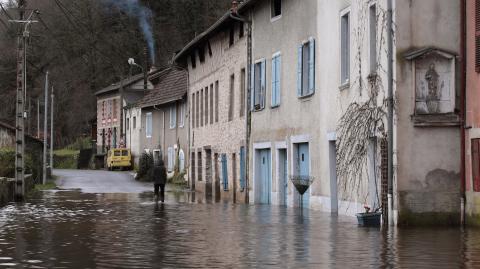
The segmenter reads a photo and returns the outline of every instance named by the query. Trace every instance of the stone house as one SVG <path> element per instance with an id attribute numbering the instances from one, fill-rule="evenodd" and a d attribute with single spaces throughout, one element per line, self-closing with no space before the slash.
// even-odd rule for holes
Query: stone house
<path id="1" fill-rule="evenodd" d="M 314 180 L 303 200 L 304 207 L 350 215 L 364 211 L 364 205 L 387 212 L 387 114 L 388 95 L 387 56 L 387 0 L 368 1 L 352 0 L 331 1 L 251 0 L 241 6 L 240 12 L 250 15 L 253 27 L 252 43 L 251 122 L 249 168 L 250 201 L 254 203 L 281 204 L 298 207 L 300 199 L 289 179 Z M 459 221 L 460 198 L 460 124 L 458 88 L 458 73 L 460 45 L 460 7 L 458 1 L 436 0 L 396 1 L 393 7 L 395 31 L 393 50 L 393 88 L 395 104 L 393 118 L 393 198 L 393 210 L 394 222 L 400 224 L 429 223 L 455 223 Z"/>
<path id="2" fill-rule="evenodd" d="M 116 148 L 121 146 L 126 146 L 125 137 L 125 117 L 123 108 L 133 104 L 142 98 L 145 94 L 144 85 L 144 73 L 135 75 L 111 85 L 96 92 L 97 102 L 97 135 L 96 144 L 98 153 L 105 153 L 108 148 Z M 148 73 L 147 90 L 153 89 L 158 70 L 153 69 Z"/>
<path id="3" fill-rule="evenodd" d="M 189 43 L 176 55 L 174 61 L 188 69 L 188 100 L 190 129 L 189 133 L 190 183 L 191 187 L 209 197 L 213 196 L 216 200 L 221 199 L 236 201 L 244 201 L 246 197 L 245 185 L 245 173 L 246 107 L 247 41 L 245 24 L 233 19 L 228 11 L 212 26 Z"/>
<path id="4" fill-rule="evenodd" d="M 130 144 L 132 152 L 137 156 L 144 152 L 151 152 L 156 159 L 162 157 L 169 174 L 173 173 L 176 166 L 179 172 L 185 172 L 188 165 L 187 155 L 188 151 L 187 84 L 187 72 L 183 69 L 175 66 L 171 66 L 159 72 L 157 82 L 154 89 L 150 91 L 132 107 L 126 110 L 126 124 L 127 144 Z"/>

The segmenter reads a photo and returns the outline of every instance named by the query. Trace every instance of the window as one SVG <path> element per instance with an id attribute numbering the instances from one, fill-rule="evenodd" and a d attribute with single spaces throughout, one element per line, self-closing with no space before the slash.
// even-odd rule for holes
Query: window
<path id="1" fill-rule="evenodd" d="M 195 69 L 196 67 L 196 57 L 195 52 L 193 52 L 190 57 L 191 59 L 191 63 L 192 69 Z"/>
<path id="2" fill-rule="evenodd" d="M 300 97 L 308 96 L 313 94 L 315 90 L 315 42 L 314 38 L 309 38 L 309 41 L 302 44 L 298 47 L 298 54 L 297 77 L 297 95 Z"/>
<path id="3" fill-rule="evenodd" d="M 199 90 L 196 94 L 195 105 L 195 112 L 196 116 L 195 114 L 196 127 L 198 128 L 200 126 L 199 121 L 199 95 L 200 91 Z"/>
<path id="4" fill-rule="evenodd" d="M 195 107 L 195 93 L 192 93 L 191 104 L 192 104 L 191 111 L 191 115 L 190 115 L 192 123 L 191 121 L 191 124 L 192 128 L 195 128 L 196 127 L 195 122 L 195 114 L 196 116 Z"/>
<path id="5" fill-rule="evenodd" d="M 244 24 L 245 23 L 241 22 L 239 24 L 239 38 L 242 38 L 244 35 Z"/>
<path id="6" fill-rule="evenodd" d="M 169 172 L 173 171 L 174 163 L 174 149 L 172 147 L 168 147 L 168 161 L 167 159 L 168 166 L 168 170 Z"/>
<path id="7" fill-rule="evenodd" d="M 350 76 L 350 33 L 349 16 L 349 12 L 348 12 L 341 16 L 341 84 L 348 84 Z"/>
<path id="8" fill-rule="evenodd" d="M 146 136 L 147 138 L 151 138 L 152 136 L 152 114 L 153 113 L 150 112 L 146 113 L 145 128 L 146 132 Z"/>
<path id="9" fill-rule="evenodd" d="M 128 117 L 126 120 L 126 130 L 129 130 L 130 126 L 129 119 Z"/>
<path id="10" fill-rule="evenodd" d="M 272 107 L 276 107 L 280 105 L 280 91 L 281 83 L 280 85 L 281 77 L 281 57 L 280 53 L 278 53 L 273 56 L 272 61 L 272 86 L 271 105 Z"/>
<path id="11" fill-rule="evenodd" d="M 184 153 L 182 149 L 180 149 L 179 154 L 179 170 L 180 172 L 184 172 L 185 168 L 185 158 Z"/>
<path id="12" fill-rule="evenodd" d="M 215 83 L 215 122 L 218 122 L 219 120 L 219 110 L 218 112 L 219 106 L 219 82 L 218 79 Z"/>
<path id="13" fill-rule="evenodd" d="M 185 109 L 186 103 L 180 103 L 180 110 L 179 123 L 179 127 L 184 127 L 185 111 Z"/>
<path id="14" fill-rule="evenodd" d="M 208 52 L 210 57 L 213 55 L 210 42 L 208 40 L 207 42 Z"/>
<path id="15" fill-rule="evenodd" d="M 245 89 L 246 82 L 245 84 L 246 76 L 246 71 L 244 67 L 242 70 L 241 68 L 240 86 L 240 117 L 243 117 L 245 114 L 245 101 L 246 103 L 245 97 L 246 87 Z"/>
<path id="16" fill-rule="evenodd" d="M 204 105 L 204 113 L 205 121 L 205 125 L 208 125 L 209 114 L 208 109 L 209 109 L 208 96 L 208 87 L 209 86 L 205 87 Z"/>
<path id="17" fill-rule="evenodd" d="M 372 74 L 376 73 L 377 65 L 377 51 L 376 47 L 377 31 L 377 19 L 376 10 L 376 6 L 375 4 L 370 6 L 369 11 L 369 17 L 370 37 L 369 41 L 370 65 L 370 73 Z"/>
<path id="18" fill-rule="evenodd" d="M 235 96 L 234 98 L 235 82 L 235 77 L 233 73 L 230 77 L 230 82 L 229 101 L 229 107 L 228 120 L 231 121 L 233 120 L 234 104 Z"/>
<path id="19" fill-rule="evenodd" d="M 282 2 L 281 0 L 271 0 L 271 17 L 274 18 L 280 16 L 282 14 L 282 10 L 281 6 Z"/>
<path id="20" fill-rule="evenodd" d="M 176 102 L 174 105 L 170 106 L 169 110 L 170 118 L 170 129 L 172 129 L 176 127 L 176 119 L 177 121 L 176 113 L 177 115 L 176 106 Z"/>
<path id="21" fill-rule="evenodd" d="M 214 93 L 213 82 L 210 86 L 210 124 L 213 124 L 214 120 L 214 115 L 213 111 L 214 107 Z"/>
<path id="22" fill-rule="evenodd" d="M 264 108 L 265 104 L 265 82 L 266 80 L 265 75 L 266 77 L 265 70 L 265 60 L 255 63 L 252 67 L 252 71 L 253 77 L 252 75 L 253 101 L 253 109 L 256 110 L 260 110 Z"/>
<path id="23" fill-rule="evenodd" d="M 230 28 L 229 33 L 229 45 L 230 47 L 234 45 L 234 37 L 235 29 L 233 24 Z"/>
<path id="24" fill-rule="evenodd" d="M 204 91 L 205 90 L 201 89 L 200 94 L 200 125 L 203 126 L 204 126 L 204 98 L 203 100 L 204 96 Z"/>
<path id="25" fill-rule="evenodd" d="M 133 120 L 133 129 L 136 129 L 136 118 L 134 115 Z"/>
<path id="26" fill-rule="evenodd" d="M 202 45 L 199 49 L 199 57 L 200 63 L 204 63 L 205 61 L 205 47 L 203 46 Z"/>
<path id="27" fill-rule="evenodd" d="M 471 140 L 472 146 L 471 154 L 472 168 L 472 172 L 473 190 L 476 192 L 480 192 L 480 139 L 473 139 Z"/>

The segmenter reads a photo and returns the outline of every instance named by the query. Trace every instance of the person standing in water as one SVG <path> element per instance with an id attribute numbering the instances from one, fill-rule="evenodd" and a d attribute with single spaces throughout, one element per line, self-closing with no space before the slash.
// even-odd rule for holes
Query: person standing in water
<path id="1" fill-rule="evenodd" d="M 154 190 L 156 201 L 160 200 L 159 199 L 159 190 L 160 192 L 160 199 L 163 204 L 164 200 L 164 196 L 165 186 L 167 179 L 167 175 L 165 166 L 163 160 L 160 159 L 157 164 L 154 168 L 153 172 L 154 186 Z"/>

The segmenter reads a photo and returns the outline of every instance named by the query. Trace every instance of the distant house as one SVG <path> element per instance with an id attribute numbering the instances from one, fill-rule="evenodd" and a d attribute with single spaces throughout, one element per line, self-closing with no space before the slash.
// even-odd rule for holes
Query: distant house
<path id="1" fill-rule="evenodd" d="M 175 57 L 174 61 L 188 69 L 188 95 L 190 115 L 189 121 L 190 125 L 189 139 L 190 161 L 190 184 L 192 188 L 208 197 L 213 195 L 217 199 L 224 199 L 236 201 L 244 201 L 246 197 L 245 184 L 246 97 L 247 43 L 245 24 L 232 18 L 229 11 L 208 29 L 199 35 L 184 47 Z"/>
<path id="2" fill-rule="evenodd" d="M 138 164 L 138 156 L 144 152 L 150 152 L 154 155 L 155 159 L 162 157 L 167 168 L 168 172 L 174 172 L 176 166 L 179 172 L 185 172 L 187 167 L 188 139 L 187 100 L 187 71 L 181 68 L 172 66 L 159 72 L 157 82 L 154 89 L 150 91 L 134 105 L 126 109 L 126 138 L 127 147 L 131 148 L 136 163 Z"/>
<path id="3" fill-rule="evenodd" d="M 97 153 L 105 153 L 107 149 L 120 147 L 125 145 L 124 136 L 125 138 L 125 117 L 123 111 L 122 111 L 124 107 L 135 103 L 141 99 L 146 94 L 144 88 L 144 74 L 139 74 L 123 80 L 109 86 L 95 93 L 97 100 Z M 153 89 L 153 84 L 158 72 L 157 70 L 151 70 L 148 75 L 147 90 Z M 121 97 L 121 92 L 123 93 Z"/>

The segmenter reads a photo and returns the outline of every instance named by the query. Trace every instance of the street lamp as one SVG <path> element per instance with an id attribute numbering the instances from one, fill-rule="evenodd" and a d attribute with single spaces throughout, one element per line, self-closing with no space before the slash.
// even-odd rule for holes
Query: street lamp
<path id="1" fill-rule="evenodd" d="M 139 67 L 142 71 L 143 72 L 144 70 L 142 66 L 136 63 L 135 62 L 134 58 L 130 58 L 128 59 L 128 63 L 130 66 L 130 77 L 132 74 L 132 67 L 134 66 Z"/>

